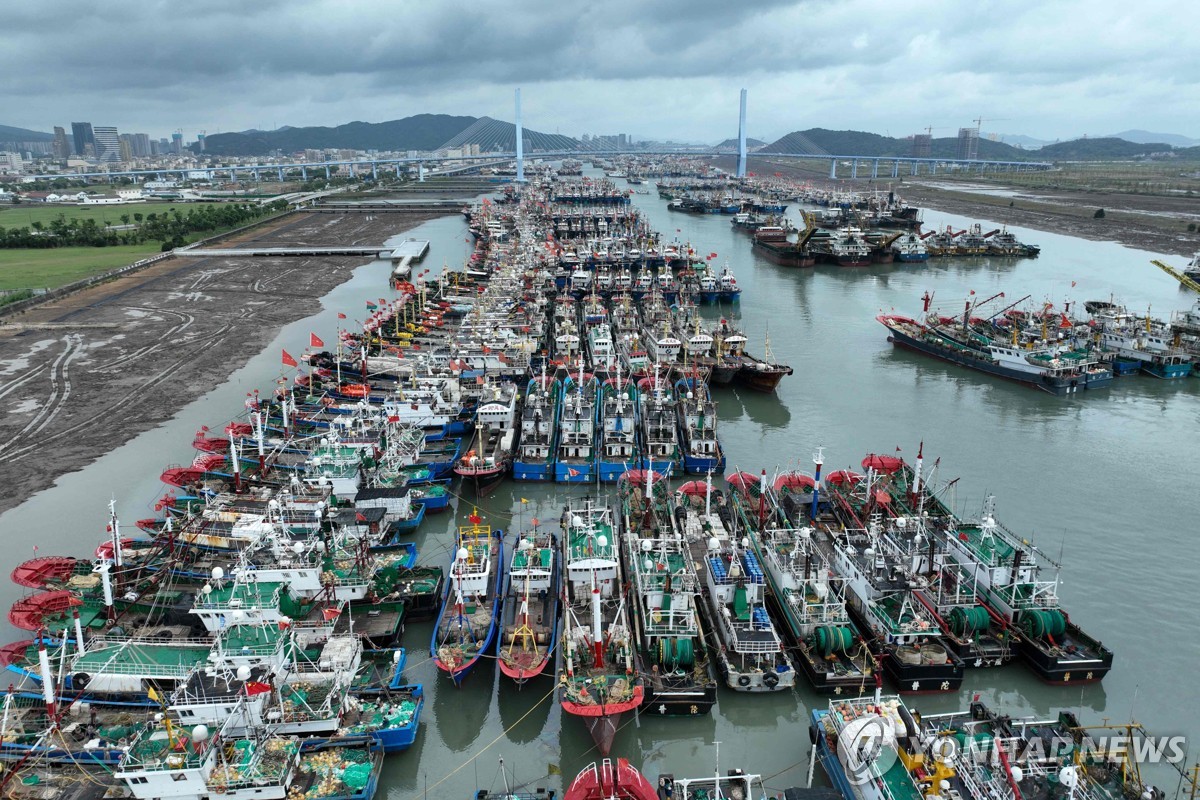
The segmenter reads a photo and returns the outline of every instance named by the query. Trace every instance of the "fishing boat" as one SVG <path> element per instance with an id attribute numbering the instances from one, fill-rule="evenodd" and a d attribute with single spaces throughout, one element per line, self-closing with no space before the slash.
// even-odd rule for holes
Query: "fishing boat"
<path id="1" fill-rule="evenodd" d="M 742 355 L 747 340 L 743 334 L 732 326 L 727 319 L 721 318 L 712 331 L 714 360 L 709 379 L 711 385 L 727 385 L 733 382 L 742 367 Z"/>
<path id="2" fill-rule="evenodd" d="M 498 648 L 498 662 L 501 673 L 512 680 L 519 686 L 546 672 L 552 661 L 559 637 L 559 605 L 561 594 L 561 554 L 557 536 L 538 530 L 535 519 L 535 530 L 518 538 L 506 579 L 504 611 Z"/>
<path id="3" fill-rule="evenodd" d="M 810 720 L 810 733 L 815 759 L 844 800 L 918 800 L 926 796 L 918 782 L 918 776 L 939 782 L 926 785 L 949 789 L 949 782 L 934 769 L 935 763 L 914 757 L 914 752 L 920 754 L 919 730 L 914 715 L 898 695 L 883 696 L 877 689 L 874 696 L 832 700 L 825 709 L 812 709 Z M 962 797 L 978 798 L 990 795 L 969 793 Z M 1002 793 L 996 796 L 1012 800 L 1007 794 Z"/>
<path id="4" fill-rule="evenodd" d="M 337 738 L 368 736 L 377 741 L 385 754 L 407 751 L 415 742 L 424 703 L 423 687 L 419 684 L 409 685 L 385 686 L 378 690 L 352 693 L 345 703 L 337 733 Z"/>
<path id="5" fill-rule="evenodd" d="M 587 335 L 587 359 L 593 372 L 599 377 L 614 375 L 619 367 L 619 360 L 611 326 L 606 322 L 601 322 L 589 327 Z"/>
<path id="6" fill-rule="evenodd" d="M 717 435 L 717 423 L 716 404 L 712 399 L 704 382 L 691 378 L 684 378 L 676 382 L 676 410 L 679 428 L 683 471 L 689 474 L 723 473 L 726 466 L 726 459 Z"/>
<path id="7" fill-rule="evenodd" d="M 310 787 L 305 796 L 320 800 L 372 800 L 383 763 L 383 747 L 371 737 L 348 737 L 335 740 L 305 740 L 261 732 L 245 737 L 228 736 L 223 728 L 213 735 L 204 723 L 189 728 L 167 716 L 158 725 L 150 726 L 130 742 L 128 754 L 113 775 L 136 800 L 202 800 L 218 794 L 233 798 L 265 798 L 269 800 L 284 800 L 301 785 Z"/>
<path id="8" fill-rule="evenodd" d="M 988 496 L 978 522 L 971 524 L 960 524 L 947 531 L 945 541 L 951 555 L 974 579 L 983 603 L 1020 637 L 1019 655 L 1042 681 L 1058 685 L 1101 681 L 1113 666 L 1113 652 L 1098 640 L 1081 629 L 1061 606 L 1058 596 L 1060 566 L 1037 547 L 999 523 L 994 517 L 994 498 Z"/>
<path id="9" fill-rule="evenodd" d="M 840 471 L 832 473 L 826 482 L 837 524 L 820 524 L 817 546 L 822 548 L 837 574 L 846 581 L 848 608 L 875 651 L 882 654 L 885 669 L 903 693 L 956 691 L 962 683 L 964 663 L 949 644 L 936 618 L 916 594 L 924 576 L 937 570 L 938 553 L 927 549 L 905 517 L 885 517 L 886 492 L 874 492 L 874 483 L 861 474 Z"/>
<path id="10" fill-rule="evenodd" d="M 578 373 L 567 377 L 561 384 L 561 394 L 557 446 L 554 468 L 555 481 L 561 483 L 589 483 L 595 478 L 598 383 L 595 377 L 584 373 L 581 358 Z"/>
<path id="11" fill-rule="evenodd" d="M 769 332 L 765 337 L 764 359 L 757 358 L 742 350 L 740 354 L 741 363 L 735 378 L 739 383 L 755 391 L 770 392 L 774 391 L 783 377 L 793 374 L 793 368 L 785 364 L 775 363 L 770 344 Z"/>
<path id="12" fill-rule="evenodd" d="M 641 441 L 645 460 L 640 466 L 669 476 L 681 459 L 676 408 L 677 401 L 671 383 L 656 370 L 653 376 L 641 379 L 638 384 L 640 409 L 638 417 L 641 428 Z"/>
<path id="13" fill-rule="evenodd" d="M 599 417 L 599 441 L 596 466 L 599 482 L 615 482 L 627 470 L 641 465 L 641 455 L 637 440 L 638 426 L 638 393 L 633 381 L 618 374 L 604 381 L 600 390 Z"/>
<path id="14" fill-rule="evenodd" d="M 696 604 L 699 586 L 678 528 L 666 479 L 650 469 L 625 472 L 619 485 L 622 550 L 631 585 L 630 608 L 637 651 L 638 670 L 645 680 L 644 711 L 661 715 L 696 715 L 708 713 L 718 697 L 712 661 Z"/>
<path id="15" fill-rule="evenodd" d="M 514 479 L 520 481 L 548 481 L 554 479 L 554 467 L 557 448 L 558 425 L 561 408 L 561 386 L 557 378 L 548 378 L 543 371 L 542 376 L 533 378 L 529 381 L 522 410 L 519 443 L 513 466 Z"/>
<path id="16" fill-rule="evenodd" d="M 740 769 L 729 769 L 723 776 L 718 765 L 708 777 L 694 778 L 677 777 L 671 773 L 661 773 L 655 783 L 646 778 L 624 758 L 618 758 L 614 763 L 610 758 L 588 765 L 576 776 L 564 793 L 564 800 L 704 800 L 791 800 L 805 796 L 800 789 L 788 789 L 778 795 L 767 792 L 761 776 L 747 773 Z"/>
<path id="17" fill-rule="evenodd" d="M 761 480 L 745 472 L 728 477 L 737 511 L 763 567 L 769 588 L 768 603 L 777 625 L 816 692 L 824 694 L 858 695 L 875 686 L 875 659 L 846 609 L 845 584 L 814 541 L 815 530 L 808 523 L 816 517 L 818 491 L 813 477 L 797 472 L 783 473 L 767 485 L 764 472 Z"/>
<path id="18" fill-rule="evenodd" d="M 976 316 L 987 303 L 1003 297 L 1003 293 L 984 299 L 967 301 L 960 317 L 945 316 L 930 312 L 933 296 L 927 292 L 922 298 L 925 322 L 895 314 L 881 314 L 875 318 L 889 330 L 888 340 L 896 346 L 993 375 L 1022 383 L 1058 396 L 1068 396 L 1087 389 L 1109 387 L 1113 378 L 1112 370 L 1099 362 L 1099 357 L 1086 346 L 1078 347 L 1071 341 L 1061 342 L 1049 335 L 1045 314 L 1041 315 L 1041 326 L 1026 330 L 1020 323 L 1023 313 L 1011 314 L 1016 302 L 984 318 Z"/>
<path id="19" fill-rule="evenodd" d="M 455 473 L 473 488 L 477 497 L 484 497 L 497 486 L 511 467 L 517 430 L 515 425 L 519 394 L 515 383 L 506 381 L 497 385 L 491 385 L 485 393 L 489 396 L 478 405 L 476 423 L 476 445 L 459 459 L 454 468 Z"/>
<path id="20" fill-rule="evenodd" d="M 1192 373 L 1194 357 L 1181 347 L 1178 334 L 1164 321 L 1151 318 L 1148 313 L 1143 318 L 1131 314 L 1122 307 L 1093 313 L 1093 320 L 1099 329 L 1099 344 L 1102 349 L 1112 353 L 1119 359 L 1133 362 L 1145 373 L 1162 379 L 1174 379 L 1187 377 Z"/>
<path id="21" fill-rule="evenodd" d="M 448 674 L 456 686 L 460 685 L 482 657 L 488 654 L 494 644 L 499 621 L 502 617 L 504 595 L 502 591 L 504 570 L 503 533 L 483 524 L 478 512 L 472 512 L 469 526 L 460 526 L 441 610 L 432 636 L 431 653 L 439 670 Z"/>
<path id="22" fill-rule="evenodd" d="M 910 232 L 904 234 L 892 241 L 890 247 L 894 254 L 894 260 L 903 263 L 922 263 L 928 261 L 929 253 L 922 238 L 919 234 Z"/>
<path id="23" fill-rule="evenodd" d="M 608 754 L 623 715 L 640 707 L 644 696 L 643 682 L 635 670 L 632 631 L 622 589 L 623 579 L 611 509 L 585 499 L 568 504 L 563 515 L 563 556 L 566 569 L 565 603 L 563 610 L 560 682 L 560 702 L 566 714 L 582 719 L 602 757 Z"/>
<path id="24" fill-rule="evenodd" d="M 790 689 L 795 683 L 795 670 L 766 608 L 766 579 L 758 556 L 751 548 L 751 541 L 745 537 L 739 542 L 731 537 L 735 519 L 724 493 L 712 487 L 711 473 L 705 481 L 690 481 L 679 488 L 676 495 L 677 518 L 681 515 L 682 533 L 695 571 L 704 588 L 705 619 L 725 684 L 734 690 L 748 692 L 770 692 Z"/>
<path id="25" fill-rule="evenodd" d="M 727 265 L 722 271 L 719 277 L 719 292 L 718 296 L 721 302 L 734 302 L 740 299 L 741 290 L 733 273 L 732 274 Z"/>

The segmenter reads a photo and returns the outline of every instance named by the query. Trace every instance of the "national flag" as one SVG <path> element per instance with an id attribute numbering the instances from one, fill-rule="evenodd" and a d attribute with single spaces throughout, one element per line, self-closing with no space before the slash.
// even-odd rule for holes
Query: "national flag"
<path id="1" fill-rule="evenodd" d="M 346 314 L 339 312 L 338 311 L 337 318 L 340 319 L 347 319 L 347 318 Z"/>
<path id="2" fill-rule="evenodd" d="M 378 305 L 370 301 L 366 301 L 366 308 L 371 311 L 375 311 L 378 309 Z"/>
<path id="3" fill-rule="evenodd" d="M 310 347 L 324 347 L 324 342 L 314 333 L 310 333 Z"/>
<path id="4" fill-rule="evenodd" d="M 286 350 L 282 350 L 282 363 L 287 366 L 293 367 L 297 367 L 298 363 L 294 357 L 289 354 Z"/>
<path id="5" fill-rule="evenodd" d="M 248 681 L 245 685 L 245 691 L 248 696 L 254 696 L 271 692 L 271 687 L 269 684 L 256 681 Z"/>

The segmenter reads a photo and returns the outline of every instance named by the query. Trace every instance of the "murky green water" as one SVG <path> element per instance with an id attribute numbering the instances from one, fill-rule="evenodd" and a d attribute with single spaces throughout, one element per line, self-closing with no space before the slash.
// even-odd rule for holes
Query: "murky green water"
<path id="1" fill-rule="evenodd" d="M 881 311 L 917 312 L 925 289 L 953 308 L 972 291 L 1055 301 L 1115 297 L 1162 315 L 1191 301 L 1148 262 L 1153 253 L 1016 228 L 1017 237 L 1043 246 L 1039 260 L 971 260 L 853 269 L 787 269 L 752 256 L 748 239 L 722 217 L 670 213 L 656 195 L 634 197 L 656 227 L 728 260 L 744 290 L 740 307 L 707 310 L 740 319 L 758 353 L 768 326 L 775 357 L 797 369 L 774 396 L 719 389 L 721 434 L 732 469 L 810 468 L 814 446 L 826 447 L 826 470 L 856 465 L 865 453 L 902 451 L 910 459 L 923 439 L 927 463 L 941 457 L 940 479 L 961 478 L 949 498 L 958 511 L 975 512 L 988 492 L 997 495 L 998 517 L 1065 561 L 1061 593 L 1074 619 L 1116 651 L 1115 667 L 1102 686 L 1079 688 L 1044 687 L 1021 665 L 969 673 L 959 696 L 919 698 L 914 705 L 928 711 L 958 709 L 975 693 L 1013 715 L 1075 708 L 1087 721 L 1140 719 L 1159 733 L 1199 733 L 1191 677 L 1200 656 L 1196 637 L 1196 488 L 1200 473 L 1200 380 L 1168 383 L 1147 377 L 1121 378 L 1110 391 L 1065 400 L 892 349 L 874 316 Z M 583 726 L 560 714 L 549 678 L 515 691 L 489 663 L 472 674 L 461 690 L 438 678 L 428 656 L 429 624 L 408 627 L 409 679 L 426 684 L 427 706 L 417 744 L 410 752 L 389 758 L 383 784 L 388 797 L 470 797 L 478 786 L 500 788 L 497 759 L 502 756 L 518 784 L 559 785 L 596 756 Z M 388 265 L 374 262 L 324 299 L 322 314 L 286 327 L 279 339 L 221 386 L 187 406 L 170 423 L 140 436 L 1 517 L 5 571 L 31 555 L 29 542 L 40 541 L 42 552 L 89 554 L 104 533 L 106 500 L 115 494 L 124 520 L 146 516 L 163 489 L 156 478 L 165 462 L 191 460 L 190 437 L 202 423 L 216 428 L 238 412 L 248 390 L 269 387 L 277 375 L 279 347 L 302 348 L 310 329 L 330 341 L 339 309 L 358 310 L 385 287 Z M 700 719 L 631 718 L 617 736 L 613 755 L 625 755 L 649 773 L 706 774 L 713 768 L 713 740 L 721 741 L 720 764 L 760 772 L 774 789 L 805 782 L 808 710 L 825 702 L 802 687 L 793 693 L 760 697 L 724 691 L 712 716 Z M 506 529 L 535 517 L 556 520 L 567 493 L 561 487 L 506 484 L 480 507 L 491 523 Z M 469 249 L 461 216 L 431 222 L 407 234 L 434 242 L 426 266 L 460 263 Z M 428 519 L 418 537 L 423 561 L 446 561 L 451 532 L 472 510 L 468 501 L 451 513 Z M 964 226 L 973 220 L 927 211 L 926 224 Z M 16 586 L 2 582 L 0 602 L 8 604 L 20 594 Z"/>

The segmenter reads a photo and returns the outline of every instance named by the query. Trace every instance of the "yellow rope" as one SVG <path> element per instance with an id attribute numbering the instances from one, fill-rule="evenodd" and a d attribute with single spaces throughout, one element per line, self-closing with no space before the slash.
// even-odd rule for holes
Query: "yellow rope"
<path id="1" fill-rule="evenodd" d="M 557 682 L 549 692 L 532 705 L 521 717 L 468 759 L 428 788 L 433 789 L 443 783 L 462 769 L 468 764 L 473 762 L 480 756 L 498 742 L 505 737 L 546 700 L 553 696 L 558 688 Z"/>

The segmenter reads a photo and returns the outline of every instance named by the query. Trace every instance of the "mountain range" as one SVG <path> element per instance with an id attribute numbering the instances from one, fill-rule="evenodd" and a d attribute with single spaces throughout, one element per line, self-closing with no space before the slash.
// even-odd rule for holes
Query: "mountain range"
<path id="1" fill-rule="evenodd" d="M 263 156 L 275 151 L 290 153 L 306 149 L 336 148 L 391 151 L 424 150 L 478 143 L 483 150 L 491 148 L 513 149 L 515 126 L 486 117 L 420 114 L 401 119 L 375 123 L 357 121 L 337 126 L 284 126 L 271 131 L 251 130 L 210 135 L 206 139 L 206 152 L 223 156 Z M 984 134 L 978 142 L 978 156 L 982 159 L 1015 160 L 1056 160 L 1126 158 L 1174 149 L 1182 157 L 1200 157 L 1200 140 L 1181 135 L 1132 129 L 1108 136 L 1054 142 L 1018 134 Z M 912 140 L 859 131 L 816 129 L 794 131 L 769 144 L 748 138 L 748 148 L 768 152 L 876 156 L 909 156 L 912 152 Z M 580 146 L 575 138 L 524 129 L 526 145 L 530 150 L 570 149 Z M 51 141 L 53 134 L 0 124 L 0 143 Z M 931 156 L 951 159 L 957 155 L 957 137 L 932 139 Z M 735 148 L 737 143 L 732 137 L 716 145 L 715 149 Z"/>
<path id="2" fill-rule="evenodd" d="M 1135 157 L 1172 150 L 1171 145 L 1162 141 L 1139 143 L 1113 137 L 1080 139 L 1047 144 L 1036 150 L 1020 149 L 1002 141 L 996 141 L 985 137 L 978 140 L 977 158 L 988 160 L 1037 161 L 1074 160 L 1097 160 Z M 762 148 L 762 152 L 823 155 L 854 155 L 872 157 L 907 157 L 913 154 L 912 139 L 888 137 L 862 131 L 837 131 L 815 128 L 790 133 Z M 935 158 L 956 158 L 958 153 L 958 137 L 932 139 L 930 155 Z M 1200 146 L 1174 151 L 1183 157 L 1200 158 Z"/>

